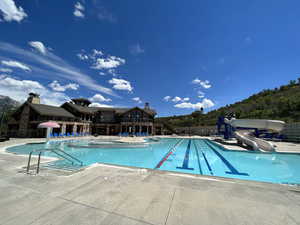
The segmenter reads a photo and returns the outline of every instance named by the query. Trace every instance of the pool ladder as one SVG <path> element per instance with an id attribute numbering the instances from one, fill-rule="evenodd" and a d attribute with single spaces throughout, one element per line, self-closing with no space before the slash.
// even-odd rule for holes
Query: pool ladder
<path id="1" fill-rule="evenodd" d="M 40 153 L 38 155 L 38 161 L 36 169 L 36 174 L 38 174 L 40 169 L 40 162 L 41 154 L 44 152 L 52 152 L 66 160 L 70 162 L 73 166 L 75 162 L 79 163 L 81 167 L 83 164 L 83 162 L 75 157 L 71 155 L 60 149 L 40 149 L 38 150 L 34 150 L 29 153 L 29 155 L 26 172 L 27 172 L 28 175 L 30 170 L 30 165 L 31 161 L 32 153 L 36 152 Z"/>

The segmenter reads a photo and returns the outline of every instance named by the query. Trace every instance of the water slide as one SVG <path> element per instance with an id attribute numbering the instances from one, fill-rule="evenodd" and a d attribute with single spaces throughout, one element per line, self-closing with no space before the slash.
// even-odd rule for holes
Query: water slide
<path id="1" fill-rule="evenodd" d="M 285 124 L 285 122 L 276 120 L 270 120 L 248 119 L 234 119 L 234 118 L 230 120 L 226 119 L 225 118 L 225 123 L 229 124 L 233 127 L 248 128 L 259 129 L 268 130 L 272 131 L 279 132 L 284 128 Z M 271 143 L 262 139 L 258 138 L 256 138 L 251 130 L 237 130 L 235 133 L 237 140 L 247 145 L 252 146 L 254 150 L 273 151 L 275 151 L 275 146 Z"/>

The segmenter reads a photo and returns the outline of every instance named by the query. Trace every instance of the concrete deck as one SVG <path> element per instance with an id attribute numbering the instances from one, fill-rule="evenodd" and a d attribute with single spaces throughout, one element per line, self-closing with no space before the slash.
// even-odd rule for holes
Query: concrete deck
<path id="1" fill-rule="evenodd" d="M 75 225 L 80 224 L 119 225 L 140 224 L 175 225 L 237 224 L 255 224 L 264 225 L 300 224 L 300 187 L 220 178 L 203 176 L 180 174 L 159 171 L 102 165 L 95 166 L 67 176 L 49 171 L 41 171 L 40 176 L 26 175 L 22 167 L 26 165 L 27 158 L 16 155 L 0 153 L 0 225 L 30 225 L 48 224 L 55 225 Z"/>

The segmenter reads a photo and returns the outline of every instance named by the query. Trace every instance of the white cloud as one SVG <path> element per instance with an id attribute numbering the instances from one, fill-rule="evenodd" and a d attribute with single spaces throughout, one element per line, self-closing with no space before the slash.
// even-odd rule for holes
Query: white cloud
<path id="1" fill-rule="evenodd" d="M 78 53 L 77 55 L 80 60 L 88 60 L 89 59 L 88 55 L 82 53 Z"/>
<path id="2" fill-rule="evenodd" d="M 181 100 L 183 101 L 189 101 L 191 99 L 187 97 L 186 97 Z"/>
<path id="3" fill-rule="evenodd" d="M 113 101 L 111 99 L 107 98 L 106 98 L 100 94 L 95 94 L 94 96 L 89 99 L 93 102 L 108 102 Z"/>
<path id="4" fill-rule="evenodd" d="M 27 43 L 39 52 L 43 54 L 44 55 L 46 54 L 47 50 L 47 49 L 43 43 L 39 41 L 32 41 Z"/>
<path id="5" fill-rule="evenodd" d="M 89 53 L 85 53 L 85 50 L 81 50 L 81 53 L 76 54 L 80 60 L 90 60 L 91 64 L 90 68 L 103 71 L 103 70 L 110 74 L 114 76 L 116 75 L 116 68 L 120 66 L 125 64 L 126 60 L 122 58 L 115 56 L 108 55 L 104 55 L 103 51 L 95 49 L 94 49 Z M 105 75 L 104 73 L 100 74 L 101 75 Z"/>
<path id="6" fill-rule="evenodd" d="M 66 91 L 67 89 L 76 90 L 79 88 L 79 85 L 74 83 L 70 83 L 65 85 L 61 85 L 57 80 L 55 80 L 47 86 L 51 87 L 51 89 L 55 91 L 62 92 Z"/>
<path id="7" fill-rule="evenodd" d="M 177 102 L 182 101 L 182 98 L 181 98 L 177 96 L 172 99 L 173 102 Z"/>
<path id="8" fill-rule="evenodd" d="M 8 68 L 0 68 L 0 72 L 9 73 L 13 72 L 13 70 Z"/>
<path id="9" fill-rule="evenodd" d="M 203 81 L 197 78 L 193 80 L 192 83 L 195 84 L 199 85 L 204 88 L 207 89 L 212 87 L 212 86 L 208 80 Z"/>
<path id="10" fill-rule="evenodd" d="M 129 50 L 132 55 L 136 55 L 141 54 L 145 52 L 144 49 L 139 45 L 141 44 L 136 43 L 138 44 L 133 45 L 129 47 Z"/>
<path id="11" fill-rule="evenodd" d="M 126 90 L 130 92 L 133 90 L 133 87 L 132 87 L 130 82 L 126 80 L 122 79 L 112 78 L 112 79 L 108 81 L 110 82 L 108 83 L 113 84 L 113 88 L 119 90 Z"/>
<path id="12" fill-rule="evenodd" d="M 73 15 L 80 18 L 84 18 L 85 17 L 84 12 L 85 9 L 83 5 L 79 2 L 77 2 L 74 6 L 74 10 Z"/>
<path id="13" fill-rule="evenodd" d="M 93 49 L 92 53 L 93 51 L 92 55 L 95 56 L 101 55 L 100 56 L 104 55 L 104 53 L 100 50 L 94 49 Z"/>
<path id="14" fill-rule="evenodd" d="M 12 0 L 0 0 L 0 11 L 2 12 L 3 18 L 4 20 L 8 22 L 14 21 L 21 22 L 25 17 L 26 19 L 27 15 L 24 11 L 22 7 L 17 7 L 14 1 Z"/>
<path id="15" fill-rule="evenodd" d="M 91 107 L 98 107 L 111 108 L 115 106 L 111 105 L 110 105 L 98 103 L 94 102 L 95 103 L 92 103 L 88 106 Z"/>
<path id="16" fill-rule="evenodd" d="M 83 5 L 79 2 L 77 2 L 74 7 L 76 7 L 74 8 L 80 10 L 84 11 L 85 9 Z"/>
<path id="17" fill-rule="evenodd" d="M 105 58 L 97 58 L 92 67 L 90 68 L 95 69 L 100 69 L 98 70 L 105 69 L 111 69 L 119 67 L 121 65 L 125 64 L 125 59 L 120 58 L 120 57 L 113 56 L 109 56 Z"/>
<path id="18" fill-rule="evenodd" d="M 197 93 L 199 98 L 204 98 L 205 94 L 205 93 L 199 90 Z"/>
<path id="19" fill-rule="evenodd" d="M 80 11 L 81 10 L 75 9 L 73 13 L 73 15 L 80 18 L 84 18 L 85 17 L 84 14 Z"/>
<path id="20" fill-rule="evenodd" d="M 162 99 L 167 102 L 171 99 L 171 96 L 166 96 Z"/>
<path id="21" fill-rule="evenodd" d="M 141 100 L 140 97 L 135 97 L 133 98 L 132 99 L 132 100 L 137 102 L 139 104 L 143 102 Z"/>
<path id="22" fill-rule="evenodd" d="M 0 80 L 0 94 L 2 95 L 9 96 L 14 99 L 18 101 L 22 102 L 26 100 L 28 96 L 28 93 L 33 92 L 40 94 L 42 103 L 44 104 L 55 105 L 60 105 L 65 102 L 70 100 L 70 98 L 66 95 L 64 93 L 54 92 L 51 91 L 38 82 L 37 81 L 29 80 L 20 80 L 5 76 L 7 77 L 1 77 Z"/>
<path id="23" fill-rule="evenodd" d="M 107 72 L 112 75 L 115 76 L 116 74 L 116 73 L 115 69 L 108 69 L 108 71 Z"/>
<path id="24" fill-rule="evenodd" d="M 93 79 L 88 75 L 82 72 L 77 68 L 72 66 L 63 59 L 49 51 L 46 56 L 40 54 L 36 54 L 35 52 L 25 50 L 16 46 L 0 41 L 0 52 L 7 52 L 14 55 L 14 57 L 22 60 L 26 60 L 32 62 L 38 66 L 31 66 L 31 67 L 35 73 L 32 74 L 38 76 L 48 77 L 52 79 L 56 77 L 61 78 L 68 80 L 73 81 L 92 90 L 115 96 L 117 95 L 109 88 L 107 88 L 99 84 Z M 1 53 L 0 56 L 1 59 Z"/>
<path id="25" fill-rule="evenodd" d="M 198 110 L 202 108 L 209 108 L 214 106 L 215 105 L 212 100 L 205 98 L 202 101 L 202 102 L 195 103 L 195 104 L 188 102 L 184 102 L 174 105 L 174 107 L 178 108 L 182 108 Z"/>
<path id="26" fill-rule="evenodd" d="M 78 53 L 77 56 L 80 60 L 88 60 L 89 59 L 88 55 L 82 53 Z"/>
<path id="27" fill-rule="evenodd" d="M 21 69 L 25 71 L 31 71 L 31 69 L 26 65 L 20 62 L 11 60 L 7 61 L 6 60 L 2 60 L 1 63 L 6 66 L 10 67 L 17 68 Z"/>
<path id="28" fill-rule="evenodd" d="M 99 72 L 99 75 L 103 76 L 106 75 L 104 72 Z"/>

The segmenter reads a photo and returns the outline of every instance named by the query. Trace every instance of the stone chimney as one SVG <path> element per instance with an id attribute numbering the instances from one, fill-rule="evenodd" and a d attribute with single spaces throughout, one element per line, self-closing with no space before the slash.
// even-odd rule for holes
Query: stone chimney
<path id="1" fill-rule="evenodd" d="M 40 95 L 35 93 L 29 93 L 29 98 L 28 96 L 27 102 L 34 104 L 40 104 Z"/>
<path id="2" fill-rule="evenodd" d="M 146 102 L 144 108 L 145 109 L 150 110 L 150 106 L 148 102 Z"/>

